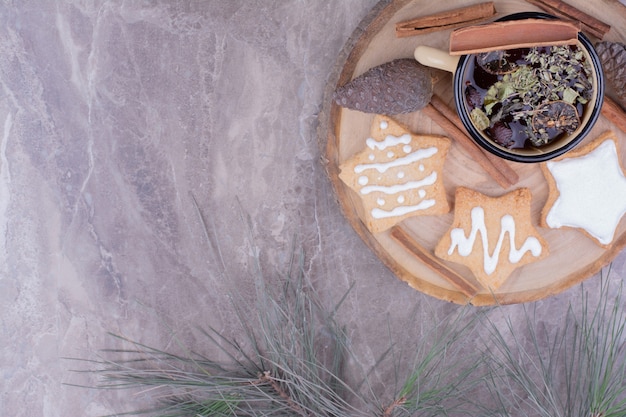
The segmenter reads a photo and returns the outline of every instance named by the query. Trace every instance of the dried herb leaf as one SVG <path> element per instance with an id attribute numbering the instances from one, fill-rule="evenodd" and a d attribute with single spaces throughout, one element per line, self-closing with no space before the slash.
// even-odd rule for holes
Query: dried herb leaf
<path id="1" fill-rule="evenodd" d="M 480 93 L 475 87 L 471 85 L 467 85 L 465 92 L 466 100 L 472 109 L 475 108 L 479 107 L 482 105 L 483 99 Z"/>
<path id="2" fill-rule="evenodd" d="M 497 122 L 489 129 L 492 137 L 494 141 L 502 146 L 509 148 L 514 145 L 513 136 L 513 131 L 502 122 Z"/>
<path id="3" fill-rule="evenodd" d="M 500 51 L 494 51 L 478 54 L 476 63 L 477 62 L 482 69 L 491 74 L 505 74 L 514 71 L 518 66 L 514 59 L 513 60 L 509 51 L 498 50 Z"/>
<path id="4" fill-rule="evenodd" d="M 531 140 L 535 146 L 541 146 L 551 142 L 560 135 L 564 133 L 571 133 L 579 127 L 580 121 L 576 108 L 572 105 L 563 101 L 556 101 L 547 103 L 541 106 L 532 119 L 532 128 L 538 134 Z"/>
<path id="5" fill-rule="evenodd" d="M 486 114 L 479 108 L 475 108 L 470 112 L 470 117 L 475 126 L 480 130 L 484 130 L 490 127 L 490 121 Z"/>
<path id="6" fill-rule="evenodd" d="M 569 104 L 574 104 L 579 95 L 576 91 L 571 88 L 567 87 L 563 92 L 563 101 L 564 101 Z"/>

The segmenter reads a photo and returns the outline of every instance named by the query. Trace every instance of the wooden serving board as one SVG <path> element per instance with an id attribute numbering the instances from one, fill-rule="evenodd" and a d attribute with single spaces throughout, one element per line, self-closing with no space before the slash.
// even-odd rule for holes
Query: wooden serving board
<path id="1" fill-rule="evenodd" d="M 362 205 L 358 196 L 339 179 L 339 165 L 361 150 L 368 135 L 373 115 L 342 108 L 331 102 L 331 95 L 335 89 L 371 68 L 394 59 L 412 57 L 416 46 L 425 45 L 447 50 L 450 30 L 405 38 L 396 38 L 395 23 L 480 2 L 481 0 L 450 0 L 442 3 L 423 0 L 397 0 L 380 2 L 355 31 L 339 58 L 326 90 L 319 126 L 320 141 L 325 148 L 326 168 L 345 217 L 363 240 L 395 275 L 415 289 L 440 299 L 462 304 L 484 305 L 521 303 L 540 299 L 557 293 L 595 274 L 612 260 L 626 245 L 626 219 L 622 219 L 611 247 L 606 249 L 600 247 L 580 231 L 542 228 L 538 226 L 541 211 L 547 199 L 548 187 L 539 165 L 508 162 L 520 177 L 519 183 L 504 190 L 454 143 L 445 162 L 443 177 L 449 201 L 454 205 L 454 191 L 459 186 L 465 186 L 491 196 L 499 196 L 518 187 L 528 187 L 532 192 L 532 217 L 537 229 L 549 244 L 550 256 L 517 269 L 495 293 L 481 287 L 473 297 L 467 295 L 472 292 L 453 284 L 434 268 L 429 267 L 422 257 L 416 256 L 410 245 L 402 245 L 389 231 L 374 235 L 369 232 L 362 221 Z M 453 220 L 453 212 L 440 216 L 416 216 L 399 224 L 403 237 L 408 237 L 417 248 L 432 257 L 432 251 Z M 571 4 L 613 26 L 603 40 L 626 42 L 626 8 L 616 0 L 603 0 L 591 2 L 584 0 L 567 0 Z M 446 134 L 435 122 L 419 112 L 394 118 L 416 133 Z M 602 116 L 583 144 L 609 129 L 615 131 L 620 141 L 622 165 L 626 167 L 626 135 Z M 498 17 L 522 11 L 542 11 L 522 0 L 494 1 Z M 441 77 L 435 86 L 435 93 L 453 107 L 452 75 L 441 72 Z M 441 261 L 441 267 L 455 272 L 471 286 L 475 281 L 469 269 L 461 265 Z M 607 95 L 612 95 L 611 89 L 607 84 Z"/>

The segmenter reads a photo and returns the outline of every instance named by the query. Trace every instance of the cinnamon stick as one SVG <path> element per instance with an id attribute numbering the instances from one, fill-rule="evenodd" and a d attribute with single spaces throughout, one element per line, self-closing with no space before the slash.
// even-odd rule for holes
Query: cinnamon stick
<path id="1" fill-rule="evenodd" d="M 604 102 L 602 106 L 601 112 L 604 116 L 621 130 L 626 133 L 626 113 L 619 104 L 607 96 L 604 96 Z"/>
<path id="2" fill-rule="evenodd" d="M 462 55 L 501 50 L 539 46 L 573 45 L 577 43 L 580 26 L 579 22 L 572 22 L 553 19 L 525 19 L 495 22 L 487 24 L 470 26 L 454 30 L 450 37 L 450 55 Z"/>
<path id="3" fill-rule="evenodd" d="M 496 12 L 495 7 L 493 2 L 482 3 L 425 16 L 397 23 L 396 26 L 396 37 L 400 38 L 424 34 L 442 30 L 458 28 L 470 24 L 475 24 L 490 18 L 494 16 Z"/>
<path id="4" fill-rule="evenodd" d="M 432 101 L 420 111 L 429 117 L 443 129 L 462 147 L 469 157 L 478 163 L 502 188 L 507 188 L 516 183 L 518 179 L 508 178 L 501 172 L 496 167 L 477 144 L 470 138 L 458 127 L 438 110 L 433 106 Z"/>
<path id="5" fill-rule="evenodd" d="M 519 180 L 519 176 L 516 171 L 512 169 L 508 163 L 502 158 L 489 152 L 478 146 L 465 134 L 464 136 L 472 142 L 487 158 L 490 162 L 502 175 L 510 185 L 516 184 Z M 433 95 L 430 102 L 434 108 L 444 115 L 448 119 L 455 124 L 457 128 L 463 132 L 466 132 L 462 122 L 456 111 L 451 108 L 437 95 Z"/>
<path id="6" fill-rule="evenodd" d="M 469 298 L 474 297 L 479 291 L 479 287 L 469 281 L 459 274 L 447 267 L 436 258 L 429 252 L 415 241 L 407 232 L 397 225 L 392 227 L 391 232 L 391 237 L 395 240 L 409 252 L 416 257 L 432 270 L 440 275 L 465 295 Z"/>
<path id="7" fill-rule="evenodd" d="M 596 37 L 602 39 L 606 33 L 610 31 L 611 26 L 578 9 L 575 7 L 560 0 L 525 0 L 528 2 L 557 17 L 580 22 L 583 30 Z"/>

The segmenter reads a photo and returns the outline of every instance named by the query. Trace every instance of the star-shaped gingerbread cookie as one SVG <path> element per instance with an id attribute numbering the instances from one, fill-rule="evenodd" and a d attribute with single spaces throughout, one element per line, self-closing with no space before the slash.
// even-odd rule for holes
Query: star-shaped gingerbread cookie
<path id="1" fill-rule="evenodd" d="M 620 162 L 618 141 L 613 132 L 608 131 L 585 146 L 569 153 L 564 157 L 542 164 L 542 170 L 549 186 L 549 197 L 542 211 L 541 225 L 550 228 L 559 228 L 563 227 L 579 229 L 595 240 L 602 247 L 608 247 L 614 239 L 615 231 L 621 219 L 626 212 L 626 178 Z"/>
<path id="2" fill-rule="evenodd" d="M 435 255 L 445 260 L 466 265 L 485 288 L 495 290 L 500 287 L 514 270 L 526 264 L 542 259 L 548 255 L 547 243 L 533 226 L 530 207 L 531 193 L 528 188 L 520 188 L 498 198 L 489 197 L 478 192 L 464 187 L 459 187 L 455 194 L 454 220 L 451 226 L 438 243 L 435 249 Z"/>

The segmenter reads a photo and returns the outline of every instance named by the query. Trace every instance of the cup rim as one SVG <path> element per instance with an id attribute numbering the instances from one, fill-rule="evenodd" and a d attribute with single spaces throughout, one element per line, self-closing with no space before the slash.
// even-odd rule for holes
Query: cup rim
<path id="1" fill-rule="evenodd" d="M 506 151 L 505 149 L 497 146 L 481 134 L 472 123 L 463 99 L 464 95 L 463 74 L 469 62 L 469 58 L 476 54 L 463 55 L 461 56 L 454 75 L 454 95 L 457 112 L 470 136 L 477 144 L 491 153 L 508 160 L 516 162 L 533 163 L 546 161 L 562 155 L 575 147 L 584 139 L 594 126 L 600 114 L 604 97 L 605 82 L 600 59 L 592 43 L 585 34 L 579 31 L 578 40 L 586 50 L 591 59 L 591 63 L 596 76 L 596 95 L 595 102 L 588 119 L 576 136 L 564 145 L 551 151 L 539 154 L 526 155 Z M 559 19 L 552 15 L 540 12 L 521 12 L 508 15 L 496 20 L 498 21 L 519 20 L 531 18 L 550 19 Z"/>

